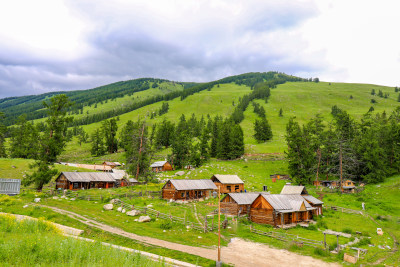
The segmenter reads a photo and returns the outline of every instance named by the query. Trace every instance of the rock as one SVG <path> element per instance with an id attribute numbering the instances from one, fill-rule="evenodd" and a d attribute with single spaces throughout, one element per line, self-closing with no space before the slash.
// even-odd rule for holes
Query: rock
<path id="1" fill-rule="evenodd" d="M 140 216 L 138 220 L 138 222 L 150 222 L 151 220 L 152 219 L 148 216 Z"/>
<path id="2" fill-rule="evenodd" d="M 191 174 L 191 171 L 190 171 L 186 174 L 189 175 Z"/>
<path id="3" fill-rule="evenodd" d="M 203 202 L 204 200 L 205 199 L 201 198 L 197 200 L 200 202 Z"/>
<path id="4" fill-rule="evenodd" d="M 113 208 L 113 204 L 105 204 L 103 207 L 104 210 L 112 210 Z"/>
<path id="5" fill-rule="evenodd" d="M 197 237 L 200 239 L 203 237 L 199 236 Z"/>
<path id="6" fill-rule="evenodd" d="M 140 214 L 140 211 L 136 210 L 133 210 L 126 212 L 126 215 L 131 216 L 136 216 Z"/>
<path id="7" fill-rule="evenodd" d="M 66 196 L 64 195 L 60 197 L 63 199 L 66 199 Z"/>
<path id="8" fill-rule="evenodd" d="M 57 196 L 53 196 L 54 201 L 55 200 L 59 199 L 59 197 Z"/>
<path id="9" fill-rule="evenodd" d="M 69 199 L 72 201 L 73 201 L 77 200 L 74 198 Z"/>
<path id="10" fill-rule="evenodd" d="M 166 230 L 163 230 L 163 232 L 166 232 Z"/>
<path id="11" fill-rule="evenodd" d="M 185 227 L 188 229 L 190 229 L 190 226 L 188 225 Z"/>
<path id="12" fill-rule="evenodd" d="M 24 205 L 23 208 L 27 208 L 28 206 L 29 205 Z"/>
<path id="13" fill-rule="evenodd" d="M 41 201 L 41 198 L 35 198 L 34 201 L 35 202 L 37 203 Z"/>
<path id="14" fill-rule="evenodd" d="M 386 248 L 390 250 L 391 248 L 391 247 L 387 245 Z"/>
<path id="15" fill-rule="evenodd" d="M 137 219 L 133 220 L 137 222 L 139 220 Z"/>
<path id="16" fill-rule="evenodd" d="M 123 208 L 122 207 L 118 207 L 117 210 L 118 212 L 122 212 Z"/>
<path id="17" fill-rule="evenodd" d="M 122 213 L 126 213 L 126 210 L 124 209 L 122 209 Z"/>
<path id="18" fill-rule="evenodd" d="M 181 176 L 185 174 L 185 172 L 183 171 L 179 171 L 174 174 L 177 176 Z"/>
<path id="19" fill-rule="evenodd" d="M 113 199 L 109 202 L 112 204 L 116 204 L 118 200 L 119 199 Z"/>
<path id="20" fill-rule="evenodd" d="M 154 205 L 150 204 L 146 206 L 149 208 L 152 208 L 153 206 Z"/>

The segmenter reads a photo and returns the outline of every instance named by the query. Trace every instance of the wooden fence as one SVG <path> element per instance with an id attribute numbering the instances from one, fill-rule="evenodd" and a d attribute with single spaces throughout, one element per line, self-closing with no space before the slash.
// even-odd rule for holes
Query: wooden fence
<path id="1" fill-rule="evenodd" d="M 266 236 L 285 242 L 293 242 L 299 245 L 305 245 L 313 247 L 318 248 L 326 249 L 326 242 L 300 237 L 297 235 L 273 231 L 266 232 L 256 229 L 251 225 L 250 226 L 250 232 L 257 234 Z"/>
<path id="2" fill-rule="evenodd" d="M 104 195 L 98 194 L 94 195 L 86 194 L 80 194 L 79 192 L 75 191 L 66 191 L 65 196 L 72 198 L 91 201 L 103 201 L 104 199 L 123 198 L 128 198 L 130 199 L 138 197 L 147 196 L 154 198 L 161 198 L 161 191 L 147 191 L 133 192 L 133 191 L 128 193 L 118 194 L 113 193 Z M 52 190 L 47 192 L 47 190 L 45 193 L 50 196 L 63 195 L 64 193 L 63 191 Z"/>
<path id="3" fill-rule="evenodd" d="M 357 214 L 364 215 L 363 211 L 359 210 L 355 210 L 347 208 L 335 206 L 328 205 L 324 205 L 325 208 L 330 209 L 335 211 L 339 211 L 343 213 Z"/>
<path id="4" fill-rule="evenodd" d="M 171 214 L 166 214 L 151 208 L 147 207 L 140 207 L 128 204 L 125 202 L 119 199 L 114 199 L 114 205 L 119 206 L 126 209 L 127 210 L 131 210 L 135 209 L 140 211 L 144 214 L 152 216 L 158 218 L 169 220 L 172 222 L 177 222 L 177 223 L 185 225 L 197 230 L 206 232 L 215 230 L 214 229 L 214 224 L 213 222 L 211 226 L 208 225 L 206 218 L 206 221 L 204 225 L 199 225 L 189 221 L 184 218 L 179 217 L 170 215 Z"/>

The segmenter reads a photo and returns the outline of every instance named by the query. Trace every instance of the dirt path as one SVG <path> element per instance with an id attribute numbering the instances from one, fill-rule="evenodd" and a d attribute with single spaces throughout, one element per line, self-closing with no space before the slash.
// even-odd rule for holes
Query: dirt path
<path id="1" fill-rule="evenodd" d="M 300 255 L 284 250 L 272 248 L 266 245 L 258 243 L 250 242 L 236 238 L 229 243 L 227 247 L 222 247 L 222 261 L 226 263 L 230 263 L 236 266 L 252 267 L 257 266 L 305 266 L 313 266 L 317 267 L 324 266 L 341 266 L 335 263 L 329 263 L 307 256 Z M 49 208 L 58 213 L 64 214 L 89 226 L 98 228 L 105 231 L 122 236 L 145 243 L 183 252 L 209 259 L 216 260 L 217 254 L 217 249 L 208 248 L 194 247 L 148 237 L 142 236 L 127 232 L 121 229 L 107 225 L 85 217 L 73 212 L 45 205 L 40 205 Z"/>

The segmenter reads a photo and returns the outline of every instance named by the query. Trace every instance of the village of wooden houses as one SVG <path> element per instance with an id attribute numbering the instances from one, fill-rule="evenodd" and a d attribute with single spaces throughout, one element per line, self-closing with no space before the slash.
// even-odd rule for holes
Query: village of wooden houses
<path id="1" fill-rule="evenodd" d="M 268 174 L 256 184 L 248 171 L 244 172 L 237 171 L 238 165 L 222 165 L 217 160 L 199 168 L 188 166 L 177 171 L 167 160 L 153 162 L 149 168 L 159 183 L 143 183 L 126 172 L 124 164 L 106 161 L 98 164 L 81 164 L 60 162 L 56 165 L 77 168 L 81 171 L 62 171 L 42 192 L 34 195 L 26 188 L 20 188 L 20 180 L 2 179 L 1 192 L 20 198 L 22 208 L 1 208 L 1 212 L 21 214 L 21 218 L 30 219 L 32 214 L 46 218 L 50 214 L 58 220 L 52 220 L 65 233 L 95 240 L 98 236 L 93 231 L 110 235 L 107 239 L 126 246 L 126 240 L 134 241 L 133 249 L 156 261 L 161 257 L 168 265 L 185 266 L 233 265 L 238 266 L 278 266 L 286 256 L 283 266 L 334 266 L 338 264 L 355 264 L 372 256 L 375 261 L 388 257 L 388 253 L 378 257 L 370 252 L 390 252 L 396 241 L 376 220 L 366 213 L 365 203 L 361 202 L 358 208 L 346 208 L 345 200 L 365 190 L 365 184 L 357 184 L 350 179 L 334 180 L 318 180 L 307 186 L 295 184 L 288 174 Z M 75 223 L 62 226 L 72 219 Z M 248 165 L 247 161 L 242 161 L 243 168 Z M 288 257 L 282 249 L 289 251 Z M 163 249 L 154 250 L 155 246 Z"/>

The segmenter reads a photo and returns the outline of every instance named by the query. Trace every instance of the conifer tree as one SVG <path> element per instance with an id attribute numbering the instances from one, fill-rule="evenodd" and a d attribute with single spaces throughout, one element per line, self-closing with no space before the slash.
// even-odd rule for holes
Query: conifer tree
<path id="1" fill-rule="evenodd" d="M 0 112 L 0 158 L 4 158 L 8 156 L 7 155 L 5 147 L 5 135 L 7 128 L 2 123 L 2 119 L 6 118 L 3 112 Z"/>

